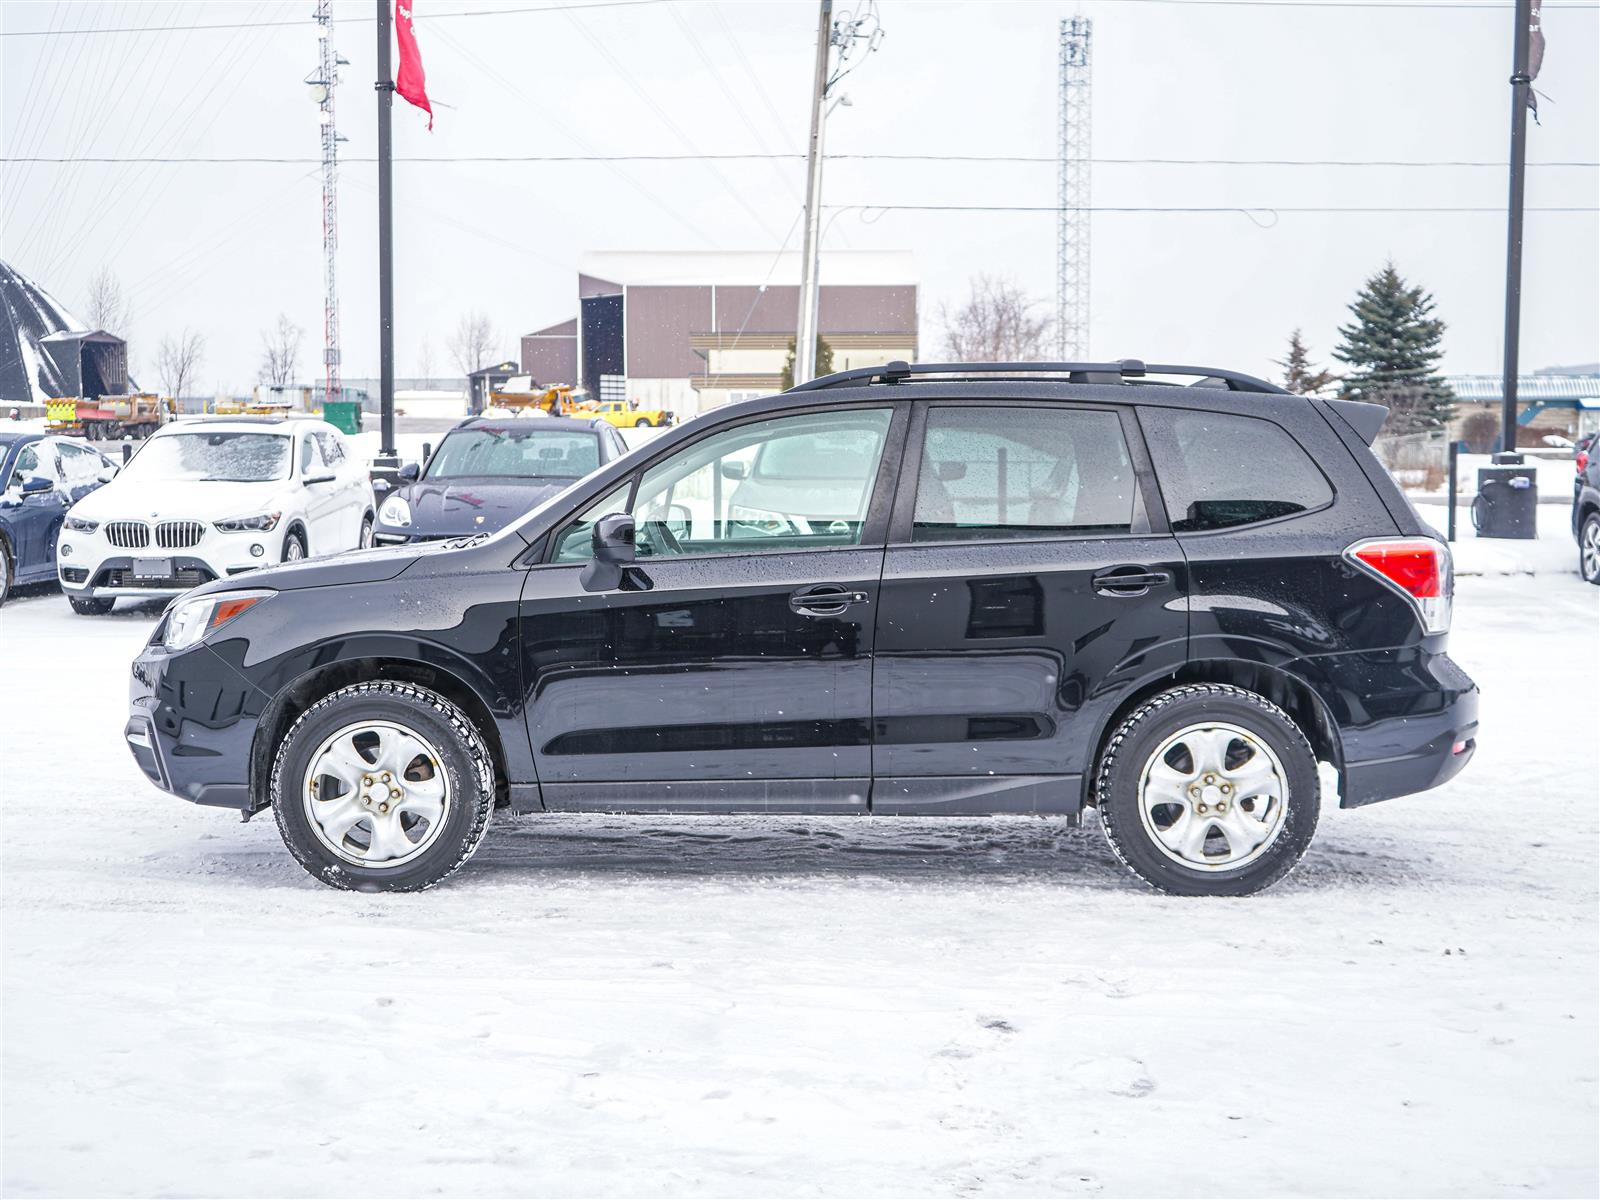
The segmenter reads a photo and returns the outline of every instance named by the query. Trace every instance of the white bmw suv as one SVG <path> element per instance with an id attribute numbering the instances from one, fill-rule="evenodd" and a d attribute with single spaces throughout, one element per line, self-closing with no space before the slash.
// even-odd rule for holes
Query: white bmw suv
<path id="1" fill-rule="evenodd" d="M 78 502 L 67 514 L 57 553 L 58 577 L 74 611 L 85 614 L 107 613 L 117 598 L 172 596 L 215 579 L 241 574 L 262 566 L 368 546 L 372 537 L 374 498 L 367 467 L 335 428 L 320 420 L 295 418 L 175 420 L 147 439 L 115 479 Z"/>

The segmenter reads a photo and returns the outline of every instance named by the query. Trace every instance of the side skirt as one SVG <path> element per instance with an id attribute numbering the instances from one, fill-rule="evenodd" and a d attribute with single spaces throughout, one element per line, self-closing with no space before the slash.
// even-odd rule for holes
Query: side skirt
<path id="1" fill-rule="evenodd" d="M 1077 775 L 1048 776 L 966 776 L 823 780 L 710 780 L 512 785 L 512 811 L 529 812 L 543 811 L 628 814 L 758 814 L 972 816 L 1019 814 L 1078 816 L 1083 780 Z"/>

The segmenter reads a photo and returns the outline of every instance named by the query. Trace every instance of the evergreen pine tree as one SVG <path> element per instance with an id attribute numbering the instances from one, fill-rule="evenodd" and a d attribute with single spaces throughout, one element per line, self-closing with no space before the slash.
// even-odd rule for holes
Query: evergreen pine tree
<path id="1" fill-rule="evenodd" d="M 831 346 L 819 334 L 817 338 L 815 362 L 815 377 L 819 378 L 833 372 L 833 354 Z M 781 390 L 787 390 L 794 385 L 794 370 L 796 355 L 796 339 L 791 339 L 786 359 L 781 374 Z"/>
<path id="2" fill-rule="evenodd" d="M 1349 308 L 1356 320 L 1340 329 L 1342 344 L 1332 352 L 1335 358 L 1352 368 L 1341 381 L 1340 398 L 1382 403 L 1392 409 L 1387 428 L 1398 434 L 1443 428 L 1453 415 L 1454 394 L 1437 371 L 1444 323 L 1433 316 L 1434 299 L 1419 286 L 1408 285 L 1391 262 L 1367 281 Z"/>
<path id="3" fill-rule="evenodd" d="M 1290 336 L 1288 356 L 1283 360 L 1273 360 L 1284 369 L 1283 384 L 1289 391 L 1299 395 L 1316 395 L 1338 379 L 1333 373 L 1313 366 L 1301 332 L 1297 327 Z"/>

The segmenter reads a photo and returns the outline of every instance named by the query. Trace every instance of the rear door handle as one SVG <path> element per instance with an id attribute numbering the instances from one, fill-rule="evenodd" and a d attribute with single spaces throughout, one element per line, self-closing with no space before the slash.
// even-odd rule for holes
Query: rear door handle
<path id="1" fill-rule="evenodd" d="M 1142 566 L 1127 565 L 1109 568 L 1092 576 L 1092 583 L 1096 592 L 1106 596 L 1134 597 L 1144 595 L 1152 588 L 1172 583 L 1172 575 L 1168 572 L 1155 570 Z"/>
<path id="2" fill-rule="evenodd" d="M 840 615 L 853 605 L 866 603 L 869 598 L 867 592 L 848 590 L 839 585 L 823 584 L 804 588 L 790 595 L 788 605 L 793 612 L 806 617 L 827 617 Z"/>

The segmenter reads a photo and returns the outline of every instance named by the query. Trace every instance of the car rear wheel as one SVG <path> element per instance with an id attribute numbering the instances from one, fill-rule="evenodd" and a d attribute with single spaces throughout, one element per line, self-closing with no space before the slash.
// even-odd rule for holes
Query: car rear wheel
<path id="1" fill-rule="evenodd" d="M 111 611 L 115 603 L 114 599 L 73 596 L 69 594 L 67 598 L 72 609 L 76 614 L 91 616 L 105 615 Z"/>
<path id="2" fill-rule="evenodd" d="M 636 423 L 636 427 L 641 428 L 649 428 L 653 427 L 652 421 L 648 418 L 640 417 Z"/>
<path id="3" fill-rule="evenodd" d="M 1580 573 L 1585 580 L 1592 584 L 1600 585 L 1600 513 L 1590 513 L 1583 522 L 1580 533 Z"/>
<path id="4" fill-rule="evenodd" d="M 1320 809 L 1320 786 L 1315 755 L 1301 731 L 1282 709 L 1253 692 L 1226 685 L 1199 684 L 1160 693 L 1131 713 L 1115 730 L 1102 757 L 1097 779 L 1097 799 L 1106 836 L 1118 858 L 1147 884 L 1170 895 L 1235 896 L 1256 892 L 1280 880 L 1298 863 L 1314 833 Z"/>
<path id="5" fill-rule="evenodd" d="M 270 783 L 271 801 L 283 841 L 299 863 L 320 881 L 338 888 L 367 891 L 421 891 L 450 876 L 473 855 L 485 834 L 496 796 L 490 754 L 480 734 L 459 707 L 431 690 L 404 683 L 378 681 L 347 686 L 318 702 L 297 719 L 277 751 Z"/>

